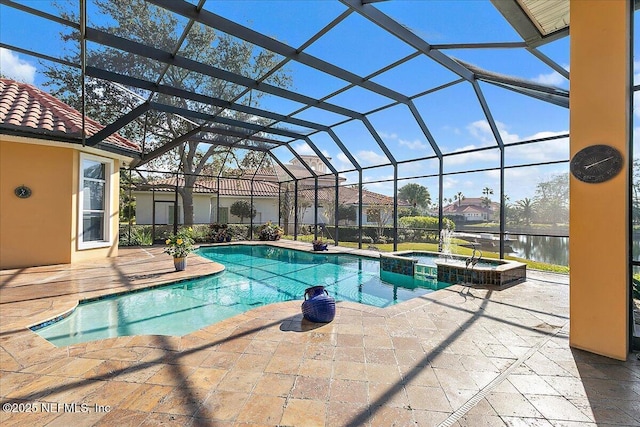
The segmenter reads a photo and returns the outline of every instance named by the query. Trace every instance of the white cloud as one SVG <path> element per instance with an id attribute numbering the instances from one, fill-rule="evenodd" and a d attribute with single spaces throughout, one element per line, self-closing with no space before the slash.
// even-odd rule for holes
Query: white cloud
<path id="1" fill-rule="evenodd" d="M 633 65 L 634 79 L 634 84 L 636 84 L 640 83 L 640 61 L 634 61 Z"/>
<path id="2" fill-rule="evenodd" d="M 400 138 L 397 133 L 378 132 L 379 136 L 385 140 L 390 141 L 397 141 L 400 146 L 404 146 L 411 150 L 424 150 L 428 148 L 428 145 L 422 141 L 418 139 L 411 141 L 404 139 Z"/>
<path id="3" fill-rule="evenodd" d="M 345 170 L 350 170 L 354 168 L 354 166 L 350 161 L 346 155 L 341 152 L 337 154 L 336 158 L 337 162 L 334 162 L 334 166 L 338 171 Z"/>
<path id="4" fill-rule="evenodd" d="M 479 140 L 485 145 L 495 145 L 495 138 L 489 124 L 486 120 L 478 120 L 467 126 L 467 128 L 470 134 Z M 516 134 L 512 134 L 508 132 L 506 124 L 496 121 L 496 126 L 501 137 L 504 143 L 516 142 L 520 140 L 520 137 Z"/>
<path id="5" fill-rule="evenodd" d="M 406 146 L 408 149 L 413 150 L 424 150 L 428 148 L 427 144 L 426 144 L 419 140 L 418 139 L 411 141 L 401 139 L 397 142 L 402 146 Z"/>
<path id="6" fill-rule="evenodd" d="M 546 85 L 556 86 L 557 87 L 561 86 L 568 81 L 559 73 L 555 71 L 547 74 L 540 74 L 532 79 L 534 82 Z"/>
<path id="7" fill-rule="evenodd" d="M 389 161 L 385 155 L 376 153 L 372 151 L 363 150 L 360 151 L 354 156 L 361 166 L 380 165 L 389 163 Z"/>
<path id="8" fill-rule="evenodd" d="M 311 148 L 307 142 L 302 142 L 304 143 L 294 144 L 293 148 L 298 154 L 303 155 L 316 155 L 312 148 Z M 329 152 L 325 150 L 320 150 L 322 154 L 326 157 L 330 158 Z"/>
<path id="9" fill-rule="evenodd" d="M 387 133 L 383 131 L 379 132 L 378 133 L 381 138 L 387 139 L 394 140 L 398 139 L 398 135 L 395 133 Z"/>
<path id="10" fill-rule="evenodd" d="M 640 118 L 640 92 L 634 92 L 633 95 L 633 112 L 635 116 Z"/>
<path id="11" fill-rule="evenodd" d="M 633 152 L 636 153 L 634 157 L 638 157 L 638 153 L 640 153 L 640 127 L 635 127 L 633 133 Z"/>
<path id="12" fill-rule="evenodd" d="M 382 175 L 377 177 L 367 176 L 363 177 L 363 185 L 367 190 L 391 196 L 393 193 L 393 176 L 386 176 Z M 369 182 L 373 180 L 377 181 L 381 180 L 385 180 L 385 182 Z"/>
<path id="13" fill-rule="evenodd" d="M 507 155 L 511 161 L 520 159 L 527 160 L 527 162 L 539 162 L 559 160 L 568 157 L 568 147 L 567 143 L 568 138 L 564 138 L 547 142 L 532 144 L 526 144 L 514 147 L 508 148 Z M 467 128 L 470 134 L 481 143 L 479 146 L 473 145 L 469 145 L 456 150 L 457 151 L 464 151 L 485 146 L 496 146 L 495 141 L 489 125 L 486 120 L 479 120 L 468 125 Z M 495 122 L 504 143 L 507 144 L 524 140 L 531 140 L 545 138 L 568 133 L 568 130 L 555 132 L 549 131 L 542 131 L 526 137 L 522 138 L 517 134 L 511 134 L 508 130 L 508 126 L 501 122 Z M 448 165 L 456 164 L 457 165 L 469 162 L 495 161 L 499 160 L 499 154 L 493 150 L 457 155 L 445 160 Z"/>
<path id="14" fill-rule="evenodd" d="M 458 180 L 451 176 L 445 176 L 443 179 L 443 190 L 445 190 L 455 188 L 458 186 L 459 182 Z"/>
<path id="15" fill-rule="evenodd" d="M 450 170 L 450 167 L 454 165 L 459 165 L 469 163 L 477 164 L 483 162 L 493 162 L 495 167 L 499 166 L 500 154 L 496 146 L 496 150 L 488 150 L 449 156 L 445 157 L 444 162 L 445 166 L 445 170 Z M 470 145 L 455 151 L 463 151 L 478 148 L 473 145 Z M 482 166 L 478 165 L 476 166 L 480 167 Z"/>
<path id="16" fill-rule="evenodd" d="M 4 48 L 0 48 L 0 69 L 3 75 L 9 78 L 26 83 L 33 84 L 35 79 L 36 67 L 32 65 L 28 62 L 19 58 L 17 54 L 15 54 L 11 51 Z"/>

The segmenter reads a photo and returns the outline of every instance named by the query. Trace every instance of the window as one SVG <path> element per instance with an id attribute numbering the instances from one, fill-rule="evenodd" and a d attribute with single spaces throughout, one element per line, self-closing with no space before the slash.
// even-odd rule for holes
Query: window
<path id="1" fill-rule="evenodd" d="M 110 230 L 109 209 L 111 200 L 109 180 L 113 166 L 112 160 L 82 153 L 80 154 L 79 207 L 78 249 L 86 249 L 110 246 Z"/>

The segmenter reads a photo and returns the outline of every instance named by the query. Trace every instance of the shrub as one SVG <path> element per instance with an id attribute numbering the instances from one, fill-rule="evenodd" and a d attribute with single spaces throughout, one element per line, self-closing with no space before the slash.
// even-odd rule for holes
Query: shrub
<path id="1" fill-rule="evenodd" d="M 383 235 L 377 236 L 377 239 L 375 241 L 375 243 L 380 244 L 386 244 L 387 242 L 387 237 Z"/>
<path id="2" fill-rule="evenodd" d="M 121 225 L 119 235 L 119 246 L 151 246 L 153 243 L 151 228 L 150 226 L 146 226 L 132 225 L 130 228 L 129 225 Z"/>
<path id="3" fill-rule="evenodd" d="M 277 225 L 272 223 L 270 221 L 259 227 L 258 234 L 259 240 L 266 241 L 274 241 L 279 239 L 284 233 L 283 228 Z"/>
<path id="4" fill-rule="evenodd" d="M 249 237 L 249 225 L 230 224 L 228 228 L 227 232 L 231 235 L 233 240 L 247 240 Z"/>

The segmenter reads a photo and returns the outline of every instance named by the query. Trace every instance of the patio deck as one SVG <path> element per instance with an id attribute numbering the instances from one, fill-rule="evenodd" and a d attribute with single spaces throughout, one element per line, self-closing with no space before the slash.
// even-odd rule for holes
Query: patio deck
<path id="1" fill-rule="evenodd" d="M 121 249 L 119 258 L 98 263 L 40 267 L 0 271 L 0 395 L 3 405 L 0 422 L 4 426 L 40 425 L 55 426 L 227 425 L 350 426 L 476 426 L 539 426 L 640 425 L 640 363 L 634 353 L 626 363 L 568 348 L 568 276 L 530 272 L 527 282 L 506 289 L 488 288 L 468 290 L 458 285 L 384 309 L 340 302 L 334 322 L 319 327 L 302 320 L 299 301 L 280 303 L 256 309 L 181 337 L 155 336 L 117 337 L 58 349 L 26 328 L 72 308 L 77 300 L 217 272 L 221 266 L 193 255 L 185 272 L 175 272 L 170 258 L 159 247 Z M 310 249 L 310 245 L 283 241 L 278 245 Z"/>

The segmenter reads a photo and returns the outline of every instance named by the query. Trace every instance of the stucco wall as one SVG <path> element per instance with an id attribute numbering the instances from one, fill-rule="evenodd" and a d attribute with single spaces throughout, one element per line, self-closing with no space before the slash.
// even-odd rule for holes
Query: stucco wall
<path id="1" fill-rule="evenodd" d="M 629 164 L 629 135 L 631 64 L 630 46 L 631 10 L 629 3 L 624 1 L 596 0 L 588 2 L 570 1 L 571 23 L 571 105 L 570 124 L 572 156 L 585 147 L 596 144 L 609 144 L 625 155 L 625 167 L 618 175 L 606 182 L 595 184 L 581 182 L 572 176 L 570 180 L 570 236 L 569 240 L 570 262 L 570 344 L 574 347 L 623 360 L 628 357 L 630 320 L 629 289 L 630 270 L 629 259 Z"/>
<path id="2" fill-rule="evenodd" d="M 2 269 L 75 262 L 85 260 L 117 256 L 119 161 L 114 161 L 111 177 L 111 208 L 110 212 L 112 231 L 109 247 L 81 250 L 77 250 L 77 198 L 79 178 L 79 149 L 26 139 L 0 136 L 0 265 Z M 29 186 L 32 191 L 32 197 L 21 199 L 15 196 L 14 189 L 21 185 Z M 110 157 L 104 153 L 94 150 L 93 154 Z"/>
<path id="3" fill-rule="evenodd" d="M 199 224 L 204 224 L 215 222 L 216 216 L 217 199 L 215 195 L 205 194 L 194 194 L 194 223 Z M 144 225 L 148 224 L 152 224 L 153 214 L 153 196 L 151 192 L 132 192 L 136 199 L 136 223 Z M 272 221 L 277 223 L 278 219 L 278 202 L 277 198 L 254 198 L 254 207 L 259 214 L 254 221 L 258 221 L 260 217 L 260 222 Z M 166 209 L 167 203 L 156 203 L 156 211 L 157 224 L 167 222 L 168 216 Z M 248 198 L 226 197 L 220 197 L 220 207 L 230 208 L 233 203 L 238 200 L 250 201 Z M 172 193 L 155 192 L 155 201 L 174 201 L 176 196 Z M 239 218 L 234 216 L 229 213 L 229 223 L 239 223 Z M 179 196 L 178 201 L 180 208 L 180 219 L 183 220 L 182 205 L 182 200 Z M 249 224 L 249 220 L 245 218 L 243 222 Z"/>
<path id="4" fill-rule="evenodd" d="M 0 268 L 11 268 L 62 263 L 71 262 L 70 239 L 72 232 L 72 204 L 74 151 L 69 149 L 11 142 L 0 140 L 0 235 Z M 32 196 L 26 199 L 15 197 L 14 188 L 24 184 L 32 189 Z"/>

